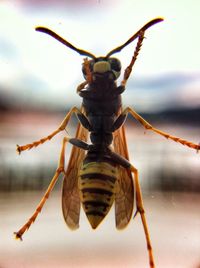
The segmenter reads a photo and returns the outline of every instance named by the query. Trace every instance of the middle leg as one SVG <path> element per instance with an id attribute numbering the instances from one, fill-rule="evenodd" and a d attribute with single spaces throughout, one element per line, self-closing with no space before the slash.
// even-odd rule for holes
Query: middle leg
<path id="1" fill-rule="evenodd" d="M 123 118 L 127 116 L 129 112 L 137 121 L 138 121 L 146 128 L 144 129 L 150 130 L 168 139 L 172 140 L 181 144 L 197 150 L 197 151 L 200 150 L 200 144 L 195 144 L 191 142 L 178 137 L 173 136 L 154 127 L 150 124 L 135 111 L 129 107 L 127 107 L 119 116 L 123 117 Z"/>
<path id="2" fill-rule="evenodd" d="M 76 107 L 72 107 L 74 108 L 71 108 L 58 128 L 53 132 L 49 135 L 37 141 L 32 142 L 32 143 L 21 146 L 17 145 L 17 149 L 16 149 L 19 154 L 23 151 L 32 149 L 33 147 L 37 147 L 37 146 L 42 144 L 49 140 L 50 140 L 57 134 L 62 131 L 66 128 L 73 113 L 74 113 L 78 116 L 77 117 L 79 116 L 77 115 L 84 116 L 82 112 Z"/>

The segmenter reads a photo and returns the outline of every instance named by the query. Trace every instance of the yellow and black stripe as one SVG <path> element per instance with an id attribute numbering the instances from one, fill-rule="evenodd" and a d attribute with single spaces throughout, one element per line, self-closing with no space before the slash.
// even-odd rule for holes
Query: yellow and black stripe
<path id="1" fill-rule="evenodd" d="M 115 189 L 117 177 L 117 170 L 116 166 L 110 163 L 106 162 L 91 162 L 83 164 L 83 165 L 79 173 L 79 183 L 80 197 L 84 210 L 91 225 L 93 229 L 97 228 L 97 227 L 107 214 L 112 206 L 114 199 Z"/>

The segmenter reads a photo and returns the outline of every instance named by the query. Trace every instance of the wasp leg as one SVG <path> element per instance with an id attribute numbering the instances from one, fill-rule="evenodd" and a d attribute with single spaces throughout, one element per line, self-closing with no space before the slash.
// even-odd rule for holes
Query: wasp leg
<path id="1" fill-rule="evenodd" d="M 82 89 L 86 88 L 85 87 L 88 83 L 89 82 L 85 81 L 83 82 L 79 85 L 78 86 L 76 91 L 77 91 L 78 94 Z"/>
<path id="2" fill-rule="evenodd" d="M 63 140 L 60 156 L 58 167 L 55 173 L 53 178 L 50 183 L 44 195 L 38 205 L 35 211 L 31 217 L 29 219 L 22 227 L 19 231 L 14 233 L 15 234 L 15 238 L 18 239 L 22 240 L 22 236 L 24 233 L 24 232 L 28 230 L 31 225 L 36 219 L 38 215 L 41 211 L 45 203 L 54 187 L 56 182 L 57 182 L 58 178 L 61 173 L 65 173 L 64 166 L 65 158 L 65 154 L 66 144 L 69 140 L 66 136 Z"/>
<path id="3" fill-rule="evenodd" d="M 87 57 L 86 59 L 85 57 L 84 61 L 83 66 L 85 70 L 86 74 L 86 81 L 85 81 L 78 86 L 77 89 L 77 93 L 78 93 L 83 89 L 84 89 L 86 85 L 91 83 L 92 81 L 92 74 L 89 66 L 90 64 L 90 62 Z"/>
<path id="4" fill-rule="evenodd" d="M 121 113 L 117 118 L 113 124 L 111 129 L 112 131 L 113 132 L 118 129 L 125 123 L 126 119 L 127 119 L 128 113 Z"/>
<path id="5" fill-rule="evenodd" d="M 150 237 L 149 230 L 148 232 L 148 227 L 145 215 L 145 211 L 144 209 L 142 195 L 139 180 L 138 175 L 138 171 L 135 167 L 131 165 L 130 168 L 134 175 L 135 184 L 136 192 L 136 199 L 137 209 L 136 213 L 139 212 L 140 214 L 143 226 L 146 239 L 147 244 L 147 248 L 149 256 L 149 263 L 151 268 L 155 268 L 153 253 Z"/>
<path id="6" fill-rule="evenodd" d="M 149 233 L 146 219 L 145 215 L 145 211 L 144 209 L 142 195 L 139 182 L 138 174 L 138 170 L 126 159 L 120 155 L 112 151 L 109 152 L 111 153 L 109 153 L 113 160 L 118 164 L 127 169 L 130 169 L 133 174 L 134 174 L 134 178 L 136 191 L 136 202 L 137 208 L 136 213 L 134 217 L 135 217 L 137 213 L 140 213 L 143 226 L 146 240 L 148 253 L 149 255 L 149 260 L 150 268 L 155 268 L 153 253 L 150 237 Z"/>
<path id="7" fill-rule="evenodd" d="M 25 150 L 29 150 L 33 148 L 33 147 L 37 147 L 37 146 L 42 144 L 47 141 L 52 139 L 55 135 L 64 130 L 69 122 L 70 119 L 73 113 L 75 113 L 79 120 L 79 116 L 81 118 L 85 117 L 82 113 L 77 107 L 73 107 L 67 114 L 64 119 L 60 125 L 58 129 L 57 129 L 49 135 L 37 141 L 35 141 L 32 143 L 21 146 L 17 145 L 17 149 L 16 149 L 19 154 L 23 151 Z M 89 128 L 89 125 L 88 126 Z"/>
<path id="8" fill-rule="evenodd" d="M 168 139 L 170 139 L 181 144 L 197 150 L 197 151 L 200 150 L 200 144 L 195 144 L 191 142 L 178 137 L 173 136 L 160 130 L 155 128 L 144 119 L 135 111 L 132 109 L 128 107 L 121 113 L 123 114 L 127 114 L 129 113 L 138 121 L 148 130 L 150 130 L 158 134 L 163 136 Z"/>
<path id="9" fill-rule="evenodd" d="M 90 69 L 90 60 L 87 59 L 89 58 L 84 58 L 84 61 L 83 66 L 85 70 L 86 74 L 86 79 L 87 83 L 91 83 L 92 81 L 92 73 Z"/>
<path id="10" fill-rule="evenodd" d="M 146 31 L 141 31 L 139 34 L 139 36 L 135 51 L 134 50 L 134 54 L 131 61 L 129 65 L 125 70 L 123 79 L 121 83 L 121 86 L 125 86 L 130 75 L 132 71 L 132 68 L 136 60 L 138 55 L 141 48 L 144 37 L 144 32 Z"/>

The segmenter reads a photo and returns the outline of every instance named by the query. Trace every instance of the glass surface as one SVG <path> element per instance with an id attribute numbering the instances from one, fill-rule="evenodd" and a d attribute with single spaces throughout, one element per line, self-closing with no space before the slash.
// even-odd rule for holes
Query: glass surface
<path id="1" fill-rule="evenodd" d="M 156 25 L 149 29 L 127 85 L 127 89 L 123 94 L 123 106 L 133 108 L 155 127 L 166 132 L 198 144 L 200 140 L 200 89 L 199 56 L 200 39 L 198 34 L 200 21 L 199 13 L 200 1 L 172 1 L 142 0 L 138 1 L 120 0 L 115 1 L 99 0 L 77 1 L 0 1 L 0 186 L 0 268 L 71 267 L 148 267 L 148 256 L 142 224 L 139 215 L 122 232 L 115 229 L 114 209 L 113 208 L 96 231 L 92 230 L 82 210 L 79 230 L 73 232 L 66 228 L 62 215 L 61 198 L 62 175 L 37 220 L 23 236 L 23 242 L 14 240 L 13 232 L 18 230 L 32 214 L 53 176 L 57 166 L 62 140 L 65 135 L 73 136 L 76 129 L 77 121 L 74 116 L 66 131 L 59 134 L 50 141 L 36 148 L 17 155 L 15 149 L 16 144 L 23 145 L 47 136 L 59 126 L 68 110 L 74 106 L 80 107 L 81 99 L 76 93 L 76 88 L 84 80 L 81 72 L 83 57 L 44 34 L 36 32 L 34 28 L 39 25 L 49 27 L 74 45 L 97 55 L 103 55 L 124 42 L 143 25 L 155 17 L 164 17 L 165 21 Z M 145 130 L 137 121 L 129 118 L 125 124 L 130 160 L 138 170 L 144 200 L 144 204 L 155 257 L 156 267 L 169 268 L 200 268 L 200 155 L 194 150 Z M 130 61 L 135 48 L 136 41 L 116 55 L 122 63 L 123 71 Z M 71 146 L 67 145 L 66 154 L 66 167 L 70 153 Z"/>

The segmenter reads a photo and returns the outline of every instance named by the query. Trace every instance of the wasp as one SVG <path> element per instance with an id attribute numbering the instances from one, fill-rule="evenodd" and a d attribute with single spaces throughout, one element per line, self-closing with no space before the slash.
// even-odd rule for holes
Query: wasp
<path id="1" fill-rule="evenodd" d="M 42 144 L 47 141 L 51 140 L 56 134 L 66 129 L 72 115 L 75 114 L 79 121 L 75 137 L 71 137 L 65 136 L 63 139 L 58 167 L 48 188 L 32 216 L 28 220 L 19 231 L 15 233 L 16 238 L 22 239 L 22 236 L 35 220 L 42 209 L 60 174 L 64 174 L 62 193 L 62 208 L 65 221 L 70 229 L 77 229 L 79 226 L 79 219 L 81 204 L 92 228 L 96 229 L 108 213 L 115 202 L 115 212 L 116 228 L 121 229 L 125 228 L 131 220 L 133 214 L 134 194 L 136 202 L 136 210 L 134 218 L 139 212 L 143 226 L 147 245 L 149 260 L 149 265 L 151 268 L 155 267 L 151 241 L 148 229 L 140 186 L 137 168 L 130 163 L 129 158 L 124 126 L 126 119 L 129 114 L 143 125 L 145 129 L 150 130 L 169 139 L 187 146 L 194 149 L 199 150 L 200 146 L 189 141 L 173 136 L 155 128 L 141 117 L 138 113 L 129 107 L 122 109 L 121 95 L 125 90 L 127 81 L 129 77 L 143 42 L 145 31 L 157 23 L 161 22 L 163 18 L 156 18 L 146 24 L 129 39 L 123 44 L 110 51 L 106 56 L 97 57 L 89 52 L 78 48 L 73 45 L 51 30 L 45 27 L 37 27 L 36 30 L 49 35 L 69 48 L 86 57 L 82 66 L 82 70 L 85 81 L 77 87 L 77 92 L 82 99 L 82 103 L 81 108 L 74 107 L 68 112 L 63 121 L 57 129 L 49 135 L 37 141 L 21 146 L 17 145 L 17 152 L 20 153 Z M 129 65 L 125 70 L 123 79 L 118 87 L 116 82 L 121 72 L 121 62 L 116 58 L 110 56 L 119 52 L 137 38 L 137 43 L 133 56 Z M 65 167 L 65 153 L 67 142 L 73 145 L 67 169 Z M 91 143 L 87 143 L 89 138 Z"/>

